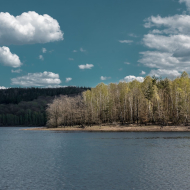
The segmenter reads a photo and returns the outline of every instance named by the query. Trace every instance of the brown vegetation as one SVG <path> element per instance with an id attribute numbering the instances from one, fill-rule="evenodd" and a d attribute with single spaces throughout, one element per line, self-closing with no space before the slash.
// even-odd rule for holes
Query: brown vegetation
<path id="1" fill-rule="evenodd" d="M 78 125 L 82 128 L 87 126 L 118 123 L 125 125 L 130 124 L 158 125 L 162 126 L 169 125 L 188 125 L 190 117 L 190 106 L 189 102 L 190 98 L 190 80 L 187 73 L 183 72 L 182 76 L 172 81 L 168 79 L 158 79 L 154 77 L 147 76 L 144 81 L 141 83 L 135 80 L 129 83 L 123 82 L 116 84 L 112 83 L 108 85 L 102 83 L 91 89 L 84 92 L 82 96 L 71 97 L 63 96 L 55 99 L 52 104 L 49 105 L 47 109 L 47 115 L 48 119 L 47 126 L 52 127 L 65 126 L 74 126 Z"/>
<path id="2" fill-rule="evenodd" d="M 62 128 L 64 127 L 52 128 L 45 128 L 47 127 L 39 128 L 32 128 L 22 129 L 25 130 L 40 130 L 60 131 L 73 132 L 71 131 L 90 132 L 183 132 L 187 131 L 190 132 L 190 128 L 186 126 L 167 126 L 161 127 L 157 125 L 142 126 L 132 125 L 132 124 L 128 126 L 101 126 L 97 125 L 91 126 L 92 127 L 87 126 L 84 128 L 82 128 L 78 126 L 74 126 L 70 127 L 69 126 Z"/>

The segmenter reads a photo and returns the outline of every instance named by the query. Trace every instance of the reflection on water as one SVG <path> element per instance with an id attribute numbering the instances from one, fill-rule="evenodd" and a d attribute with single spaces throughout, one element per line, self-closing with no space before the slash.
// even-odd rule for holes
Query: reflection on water
<path id="1" fill-rule="evenodd" d="M 76 132 L 58 133 L 51 131 L 24 131 L 17 128 L 0 128 L 0 190 L 8 189 L 33 189 L 38 190 L 59 189 L 95 190 L 100 189 L 104 190 L 119 189 L 149 189 L 147 190 L 156 189 L 190 189 L 189 176 L 190 178 L 190 168 L 189 164 L 190 158 L 190 132 L 125 132 L 112 132 L 100 133 Z"/>

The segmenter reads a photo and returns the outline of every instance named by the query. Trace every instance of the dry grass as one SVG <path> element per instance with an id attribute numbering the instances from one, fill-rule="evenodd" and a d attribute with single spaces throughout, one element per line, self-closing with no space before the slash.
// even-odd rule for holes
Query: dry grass
<path id="1" fill-rule="evenodd" d="M 54 128 L 45 128 L 47 127 L 39 128 L 33 128 L 23 129 L 26 130 L 42 130 L 59 131 L 79 131 L 104 132 L 148 132 L 165 131 L 169 131 L 167 132 L 174 131 L 190 131 L 190 127 L 186 126 L 166 126 L 162 127 L 154 125 L 146 126 L 131 125 L 127 126 L 121 126 L 117 125 L 115 126 L 94 126 L 90 127 L 80 128 L 78 126 L 72 127 L 68 127 L 62 128 L 64 127 Z"/>

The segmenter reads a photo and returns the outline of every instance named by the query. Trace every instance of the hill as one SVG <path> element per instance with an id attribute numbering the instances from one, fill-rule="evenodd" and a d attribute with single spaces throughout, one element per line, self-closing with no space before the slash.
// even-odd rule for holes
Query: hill
<path id="1" fill-rule="evenodd" d="M 47 106 L 47 104 L 51 103 L 55 97 L 59 97 L 61 95 L 75 96 L 80 94 L 84 91 L 85 91 L 91 88 L 81 87 L 63 87 L 61 88 L 17 88 L 1 89 L 0 92 L 0 126 L 43 126 L 45 125 L 47 120 L 45 111 Z"/>

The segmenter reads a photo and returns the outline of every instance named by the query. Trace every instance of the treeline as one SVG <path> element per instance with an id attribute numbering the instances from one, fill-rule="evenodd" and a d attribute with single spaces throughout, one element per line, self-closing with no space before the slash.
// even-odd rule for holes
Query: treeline
<path id="1" fill-rule="evenodd" d="M 90 88 L 76 87 L 67 87 L 63 88 L 13 88 L 2 90 L 0 90 L 0 126 L 42 126 L 46 125 L 47 121 L 46 112 L 47 104 L 51 103 L 56 96 L 62 95 L 75 96 Z"/>
<path id="2" fill-rule="evenodd" d="M 40 96 L 53 96 L 64 95 L 68 95 L 70 96 L 78 94 L 90 88 L 82 87 L 78 87 L 68 86 L 70 87 L 54 88 L 34 88 L 36 87 L 28 88 L 16 88 L 0 89 L 0 104 L 17 104 L 22 101 L 31 101 L 38 98 Z"/>
<path id="3" fill-rule="evenodd" d="M 45 125 L 47 120 L 46 117 L 45 110 L 47 106 L 47 104 L 51 102 L 54 99 L 51 97 L 40 97 L 37 99 L 32 101 L 26 102 L 23 101 L 18 104 L 0 104 L 0 125 L 3 126 L 15 126 L 19 125 L 28 126 L 41 126 Z"/>
<path id="4" fill-rule="evenodd" d="M 83 92 L 82 96 L 72 97 L 62 96 L 58 98 L 54 99 L 53 103 L 48 105 L 47 112 L 47 116 L 48 120 L 47 124 L 49 127 L 68 126 L 79 125 L 83 126 L 88 125 L 118 122 L 122 124 L 130 124 L 128 123 L 142 124 L 177 125 L 181 124 L 188 125 L 190 120 L 190 80 L 187 73 L 184 71 L 180 77 L 173 80 L 165 79 L 161 79 L 154 77 L 147 76 L 142 83 L 135 80 L 131 82 L 121 82 L 118 84 L 113 83 L 106 85 L 102 83 L 91 89 Z"/>

